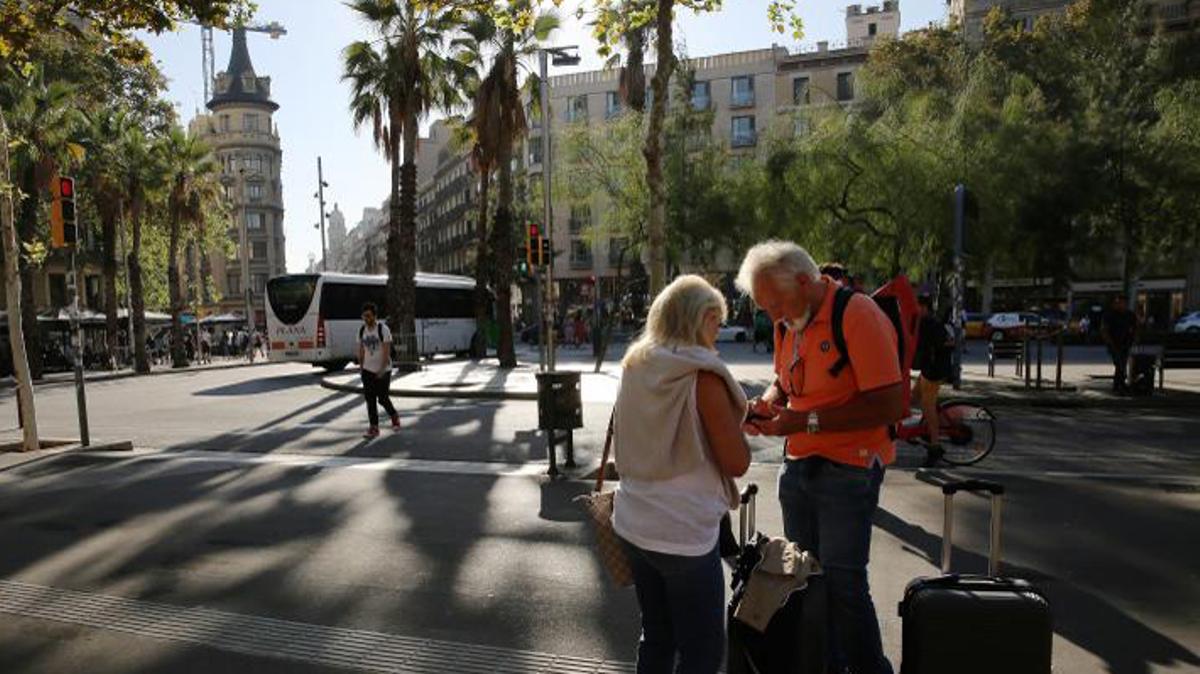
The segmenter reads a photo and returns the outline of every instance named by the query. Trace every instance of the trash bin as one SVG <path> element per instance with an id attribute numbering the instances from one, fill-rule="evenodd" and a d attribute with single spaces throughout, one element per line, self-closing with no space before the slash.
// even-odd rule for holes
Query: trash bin
<path id="1" fill-rule="evenodd" d="M 575 467 L 573 452 L 573 429 L 583 428 L 581 394 L 581 373 L 577 371 L 540 372 L 536 376 L 538 384 L 538 403 L 539 429 L 547 432 L 547 447 L 549 463 L 548 475 L 554 476 L 558 474 L 556 455 L 556 445 L 561 438 L 566 440 L 566 467 Z M 558 431 L 565 431 L 565 436 L 559 438 Z"/>

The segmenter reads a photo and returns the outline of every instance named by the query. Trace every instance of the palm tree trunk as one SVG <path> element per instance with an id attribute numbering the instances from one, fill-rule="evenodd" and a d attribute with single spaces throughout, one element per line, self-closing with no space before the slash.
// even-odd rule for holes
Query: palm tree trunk
<path id="1" fill-rule="evenodd" d="M 181 316 L 184 307 L 181 289 L 181 280 L 178 259 L 181 234 L 181 219 L 180 208 L 177 203 L 177 197 L 172 196 L 170 209 L 171 217 L 169 232 L 168 263 L 168 284 L 171 319 L 171 342 L 172 368 L 183 368 L 187 366 L 186 353 L 184 346 Z"/>
<path id="2" fill-rule="evenodd" d="M 401 254 L 397 267 L 400 276 L 398 286 L 401 292 L 397 313 L 398 322 L 393 330 L 403 335 L 408 335 L 408 353 L 404 354 L 411 363 L 419 360 L 420 346 L 415 324 L 416 286 L 415 282 L 416 268 L 416 191 L 417 171 L 415 160 L 418 127 L 415 115 L 405 121 L 403 136 L 403 162 L 400 168 L 400 190 L 398 243 Z M 395 340 L 399 335 L 393 334 Z"/>
<path id="3" fill-rule="evenodd" d="M 106 340 L 107 354 L 105 359 L 106 369 L 115 369 L 115 357 L 117 352 L 119 323 L 118 316 L 117 269 L 117 229 L 116 214 L 112 208 L 104 208 L 101 214 L 102 226 L 104 292 L 104 303 L 106 318 Z"/>
<path id="4" fill-rule="evenodd" d="M 643 149 L 650 200 L 650 209 L 648 222 L 650 294 L 653 298 L 666 286 L 666 200 L 662 164 L 663 142 L 663 126 L 668 96 L 669 81 L 675 64 L 673 51 L 672 22 L 674 0 L 657 0 L 656 28 L 657 34 L 657 63 L 652 83 L 653 100 Z"/>
<path id="5" fill-rule="evenodd" d="M 403 330 L 399 327 L 403 324 L 401 306 L 405 302 L 402 280 L 401 260 L 403 256 L 400 233 L 400 206 L 401 174 L 399 144 L 398 136 L 393 132 L 389 153 L 390 161 L 390 187 L 386 266 L 388 277 L 387 285 L 388 319 L 393 334 L 394 348 L 400 348 Z"/>
<path id="6" fill-rule="evenodd" d="M 474 299 L 475 303 L 476 334 L 472 344 L 472 357 L 477 359 L 486 357 L 487 339 L 485 328 L 489 320 L 489 306 L 490 302 L 487 279 L 493 275 L 489 273 L 488 231 L 487 222 L 491 167 L 485 163 L 480 166 L 480 199 L 476 233 L 477 237 L 476 250 L 476 287 Z"/>
<path id="7" fill-rule="evenodd" d="M 142 278 L 142 269 L 140 263 L 140 254 L 142 239 L 142 217 L 144 209 L 144 198 L 136 193 L 131 202 L 131 226 L 132 230 L 131 245 L 128 255 L 128 281 L 130 286 L 133 333 L 130 337 L 133 347 L 135 372 L 144 373 L 151 371 L 145 344 L 146 334 L 144 288 Z"/>
<path id="8" fill-rule="evenodd" d="M 27 247 L 33 243 L 36 238 L 39 203 L 39 193 L 36 180 L 36 168 L 31 165 L 25 169 L 22 182 L 22 188 L 26 196 L 22 204 L 18 235 L 20 243 L 16 254 L 19 260 L 20 276 L 20 311 L 24 341 L 31 376 L 33 380 L 40 380 L 43 374 L 44 362 L 34 292 L 34 270 L 26 253 Z"/>
<path id="9" fill-rule="evenodd" d="M 20 422 L 22 427 L 22 450 L 31 451 L 40 448 L 36 418 L 29 361 L 27 357 L 23 332 L 23 312 L 12 309 L 20 305 L 23 291 L 18 261 L 20 255 L 17 241 L 11 190 L 0 188 L 0 235 L 2 239 L 6 293 L 6 305 L 8 309 L 8 335 L 10 343 L 14 378 L 16 383 Z M 11 183 L 8 147 L 9 143 L 8 131 L 2 110 L 0 110 L 0 186 L 8 187 Z"/>
<path id="10" fill-rule="evenodd" d="M 513 180 L 511 164 L 512 144 L 511 138 L 500 142 L 497 155 L 498 179 L 498 203 L 493 225 L 493 246 L 497 320 L 499 327 L 498 357 L 500 368 L 516 368 L 511 300 L 513 276 L 514 251 L 513 232 L 514 227 L 512 210 L 513 196 Z"/>

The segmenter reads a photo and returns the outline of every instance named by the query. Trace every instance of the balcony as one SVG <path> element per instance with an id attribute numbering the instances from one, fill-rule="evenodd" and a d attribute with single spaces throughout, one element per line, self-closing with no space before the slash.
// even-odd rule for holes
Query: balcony
<path id="1" fill-rule="evenodd" d="M 743 91 L 741 92 L 735 92 L 731 94 L 730 103 L 730 108 L 746 108 L 755 106 L 755 96 L 754 91 Z"/>
<path id="2" fill-rule="evenodd" d="M 731 147 L 738 148 L 755 146 L 757 142 L 757 134 L 753 131 L 741 132 L 733 134 L 731 138 Z"/>

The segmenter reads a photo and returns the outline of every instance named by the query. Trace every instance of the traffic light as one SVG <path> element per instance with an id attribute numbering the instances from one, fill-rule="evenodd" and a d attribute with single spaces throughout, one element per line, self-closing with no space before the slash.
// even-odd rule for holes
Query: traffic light
<path id="1" fill-rule="evenodd" d="M 52 179 L 51 188 L 52 193 L 51 220 L 52 247 L 60 248 L 77 244 L 77 222 L 75 196 L 75 182 L 73 178 L 64 176 L 58 176 Z"/>
<path id="2" fill-rule="evenodd" d="M 532 269 L 536 264 L 540 264 L 536 257 L 539 253 L 538 245 L 538 241 L 540 237 L 540 231 L 537 223 L 529 223 L 526 233 L 525 257 L 528 268 Z"/>
<path id="3" fill-rule="evenodd" d="M 551 240 L 547 237 L 539 237 L 539 249 L 540 257 L 539 264 L 546 266 L 550 265 L 552 261 L 551 259 L 552 255 Z"/>

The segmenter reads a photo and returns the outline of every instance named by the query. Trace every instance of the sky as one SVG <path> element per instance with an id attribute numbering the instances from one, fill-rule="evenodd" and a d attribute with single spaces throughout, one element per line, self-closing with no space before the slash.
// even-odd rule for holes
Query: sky
<path id="1" fill-rule="evenodd" d="M 272 77 L 272 98 L 281 106 L 273 117 L 281 135 L 287 265 L 290 272 L 303 271 L 311 254 L 320 258 L 319 211 L 316 198 L 317 156 L 322 157 L 327 211 L 336 203 L 345 215 L 348 229 L 359 222 L 364 207 L 378 207 L 388 194 L 389 170 L 381 154 L 373 146 L 369 127 L 355 132 L 348 113 L 349 87 L 341 81 L 341 50 L 353 41 L 373 36 L 341 0 L 258 0 L 257 23 L 281 22 L 289 33 L 275 40 L 262 33 L 248 33 L 249 52 L 257 75 Z M 781 45 L 793 50 L 799 46 L 790 36 L 771 32 L 766 17 L 767 0 L 726 0 L 720 12 L 698 15 L 684 9 L 676 15 L 676 39 L 692 57 Z M 184 124 L 204 108 L 200 28 L 185 24 L 177 32 L 143 36 L 163 73 L 170 80 L 166 97 L 174 103 Z M 564 0 L 560 9 L 563 27 L 550 37 L 550 45 L 580 45 L 581 65 L 569 68 L 551 68 L 551 75 L 603 67 L 586 21 L 574 18 L 582 0 Z M 804 45 L 821 40 L 837 41 L 845 39 L 844 12 L 851 0 L 798 0 L 805 28 Z M 901 32 L 946 20 L 945 0 L 901 0 Z M 214 31 L 216 69 L 223 72 L 228 64 L 231 35 Z M 881 0 L 852 0 L 865 6 L 881 4 Z"/>

